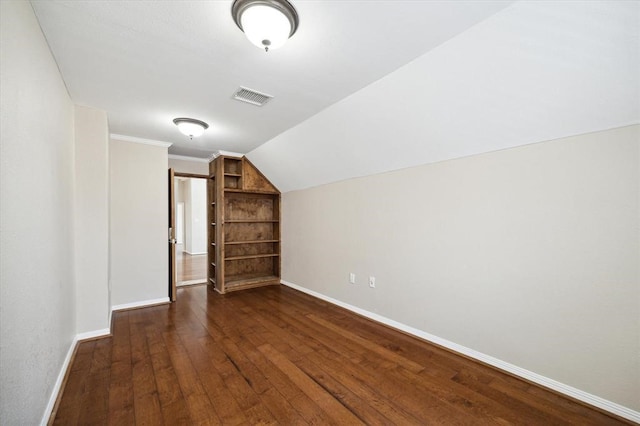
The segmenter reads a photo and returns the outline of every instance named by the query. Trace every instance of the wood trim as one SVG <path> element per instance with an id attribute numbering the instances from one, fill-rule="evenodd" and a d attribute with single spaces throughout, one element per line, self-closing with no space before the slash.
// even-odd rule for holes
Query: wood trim
<path id="1" fill-rule="evenodd" d="M 169 297 L 172 302 L 176 301 L 177 297 L 177 274 L 176 251 L 176 210 L 175 187 L 175 174 L 173 168 L 168 168 L 168 199 L 169 203 L 168 210 L 168 231 L 169 279 Z"/>
<path id="2" fill-rule="evenodd" d="M 197 178 L 202 179 L 206 179 L 210 176 L 206 175 L 190 173 L 174 172 L 174 176 L 177 177 Z"/>
<path id="3" fill-rule="evenodd" d="M 260 176 L 267 182 L 276 189 L 275 193 L 280 193 L 280 192 L 276 185 L 273 184 L 250 160 L 245 156 L 244 155 L 244 160 L 257 171 Z"/>

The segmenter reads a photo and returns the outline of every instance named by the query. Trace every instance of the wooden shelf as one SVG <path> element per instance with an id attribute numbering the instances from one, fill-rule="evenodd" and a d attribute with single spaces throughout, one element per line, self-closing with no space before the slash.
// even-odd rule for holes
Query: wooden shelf
<path id="1" fill-rule="evenodd" d="M 267 219 L 234 219 L 230 220 L 225 220 L 224 224 L 225 223 L 275 223 L 279 222 L 279 220 Z"/>
<path id="2" fill-rule="evenodd" d="M 256 194 L 263 194 L 268 195 L 279 194 L 278 192 L 262 190 L 258 190 L 252 189 L 251 190 L 226 187 L 224 189 L 225 192 L 235 193 Z"/>
<path id="3" fill-rule="evenodd" d="M 208 229 L 210 247 L 209 254 L 209 276 L 217 292 L 222 293 L 266 285 L 279 284 L 281 263 L 280 258 L 280 193 L 248 159 L 221 155 L 209 164 L 210 173 L 216 178 L 208 180 L 209 205 L 208 210 L 208 222 L 212 224 Z"/>
<path id="4" fill-rule="evenodd" d="M 278 243 L 281 241 L 279 240 L 249 240 L 247 241 L 225 241 L 225 245 L 250 244 L 271 243 Z"/>
<path id="5" fill-rule="evenodd" d="M 240 277 L 229 277 L 225 279 L 226 283 L 227 291 L 231 291 L 255 287 L 272 284 L 279 284 L 281 279 L 277 276 L 269 275 L 264 276 L 259 276 L 246 278 Z"/>
<path id="6" fill-rule="evenodd" d="M 212 284 L 215 286 L 215 280 L 213 278 L 209 278 L 209 280 L 211 283 Z"/>
<path id="7" fill-rule="evenodd" d="M 280 254 L 272 253 L 268 253 L 270 254 L 265 254 L 247 255 L 239 256 L 225 257 L 226 262 L 227 261 L 242 260 L 251 259 L 263 258 L 272 257 L 278 257 L 279 255 Z"/>

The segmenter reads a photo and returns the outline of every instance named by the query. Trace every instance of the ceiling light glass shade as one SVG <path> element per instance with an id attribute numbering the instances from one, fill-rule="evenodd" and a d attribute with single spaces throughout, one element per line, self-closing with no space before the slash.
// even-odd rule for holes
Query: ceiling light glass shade
<path id="1" fill-rule="evenodd" d="M 296 31 L 299 22 L 297 13 L 291 4 L 285 0 L 235 0 L 232 6 L 232 15 L 239 28 L 243 30 L 247 38 L 255 45 L 267 51 L 281 47 Z"/>
<path id="2" fill-rule="evenodd" d="M 177 118 L 172 121 L 177 125 L 180 132 L 187 136 L 191 138 L 201 136 L 205 130 L 209 127 L 207 123 L 199 120 L 188 118 Z"/>
<path id="3" fill-rule="evenodd" d="M 260 5 L 256 5 L 245 10 L 241 17 L 241 23 L 246 36 L 252 43 L 258 47 L 268 49 L 276 49 L 280 47 L 288 40 L 291 29 L 291 26 L 286 16 L 276 9 L 269 6 Z"/>

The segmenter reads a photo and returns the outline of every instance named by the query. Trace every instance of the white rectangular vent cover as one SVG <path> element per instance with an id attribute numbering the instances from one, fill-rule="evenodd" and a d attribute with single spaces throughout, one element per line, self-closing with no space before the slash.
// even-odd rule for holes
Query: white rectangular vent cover
<path id="1" fill-rule="evenodd" d="M 233 98 L 234 99 L 248 103 L 258 106 L 262 106 L 266 103 L 273 98 L 273 96 L 266 94 L 247 88 L 241 86 L 238 90 L 234 93 Z"/>

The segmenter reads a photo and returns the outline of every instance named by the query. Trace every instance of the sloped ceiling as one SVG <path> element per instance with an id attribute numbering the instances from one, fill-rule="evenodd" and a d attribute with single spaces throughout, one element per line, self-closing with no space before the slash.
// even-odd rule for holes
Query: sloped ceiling
<path id="1" fill-rule="evenodd" d="M 31 2 L 72 97 L 76 103 L 102 109 L 108 112 L 111 133 L 172 143 L 169 153 L 204 158 L 219 150 L 247 153 L 249 158 L 284 192 L 344 179 L 465 156 L 640 122 L 640 1 L 393 1 L 373 0 L 315 1 L 293 0 L 301 18 L 301 27 L 283 48 L 267 53 L 251 45 L 230 18 L 231 1 L 131 1 L 35 0 Z M 171 119 L 182 116 L 201 119 L 211 124 L 205 135 L 192 141 L 178 132 Z M 276 96 L 265 107 L 256 107 L 230 99 L 240 84 Z"/>
<path id="2" fill-rule="evenodd" d="M 104 110 L 108 113 L 111 133 L 172 143 L 169 153 L 205 158 L 219 150 L 246 153 L 356 91 L 377 80 L 511 4 L 506 0 L 434 1 L 329 0 L 321 1 L 293 0 L 301 21 L 299 29 L 283 48 L 266 53 L 248 42 L 231 18 L 231 1 L 158 1 L 32 0 L 33 7 L 74 102 Z M 203 136 L 192 141 L 178 132 L 171 120 L 186 116 L 206 121 L 210 126 Z M 257 107 L 231 100 L 233 94 L 240 85 L 276 96 L 267 106 Z"/>
<path id="3" fill-rule="evenodd" d="M 522 1 L 514 4 L 428 52 L 408 64 L 279 135 L 252 151 L 248 156 L 282 191 L 289 191 L 354 177 L 361 176 L 632 124 L 640 122 L 640 1 Z"/>

